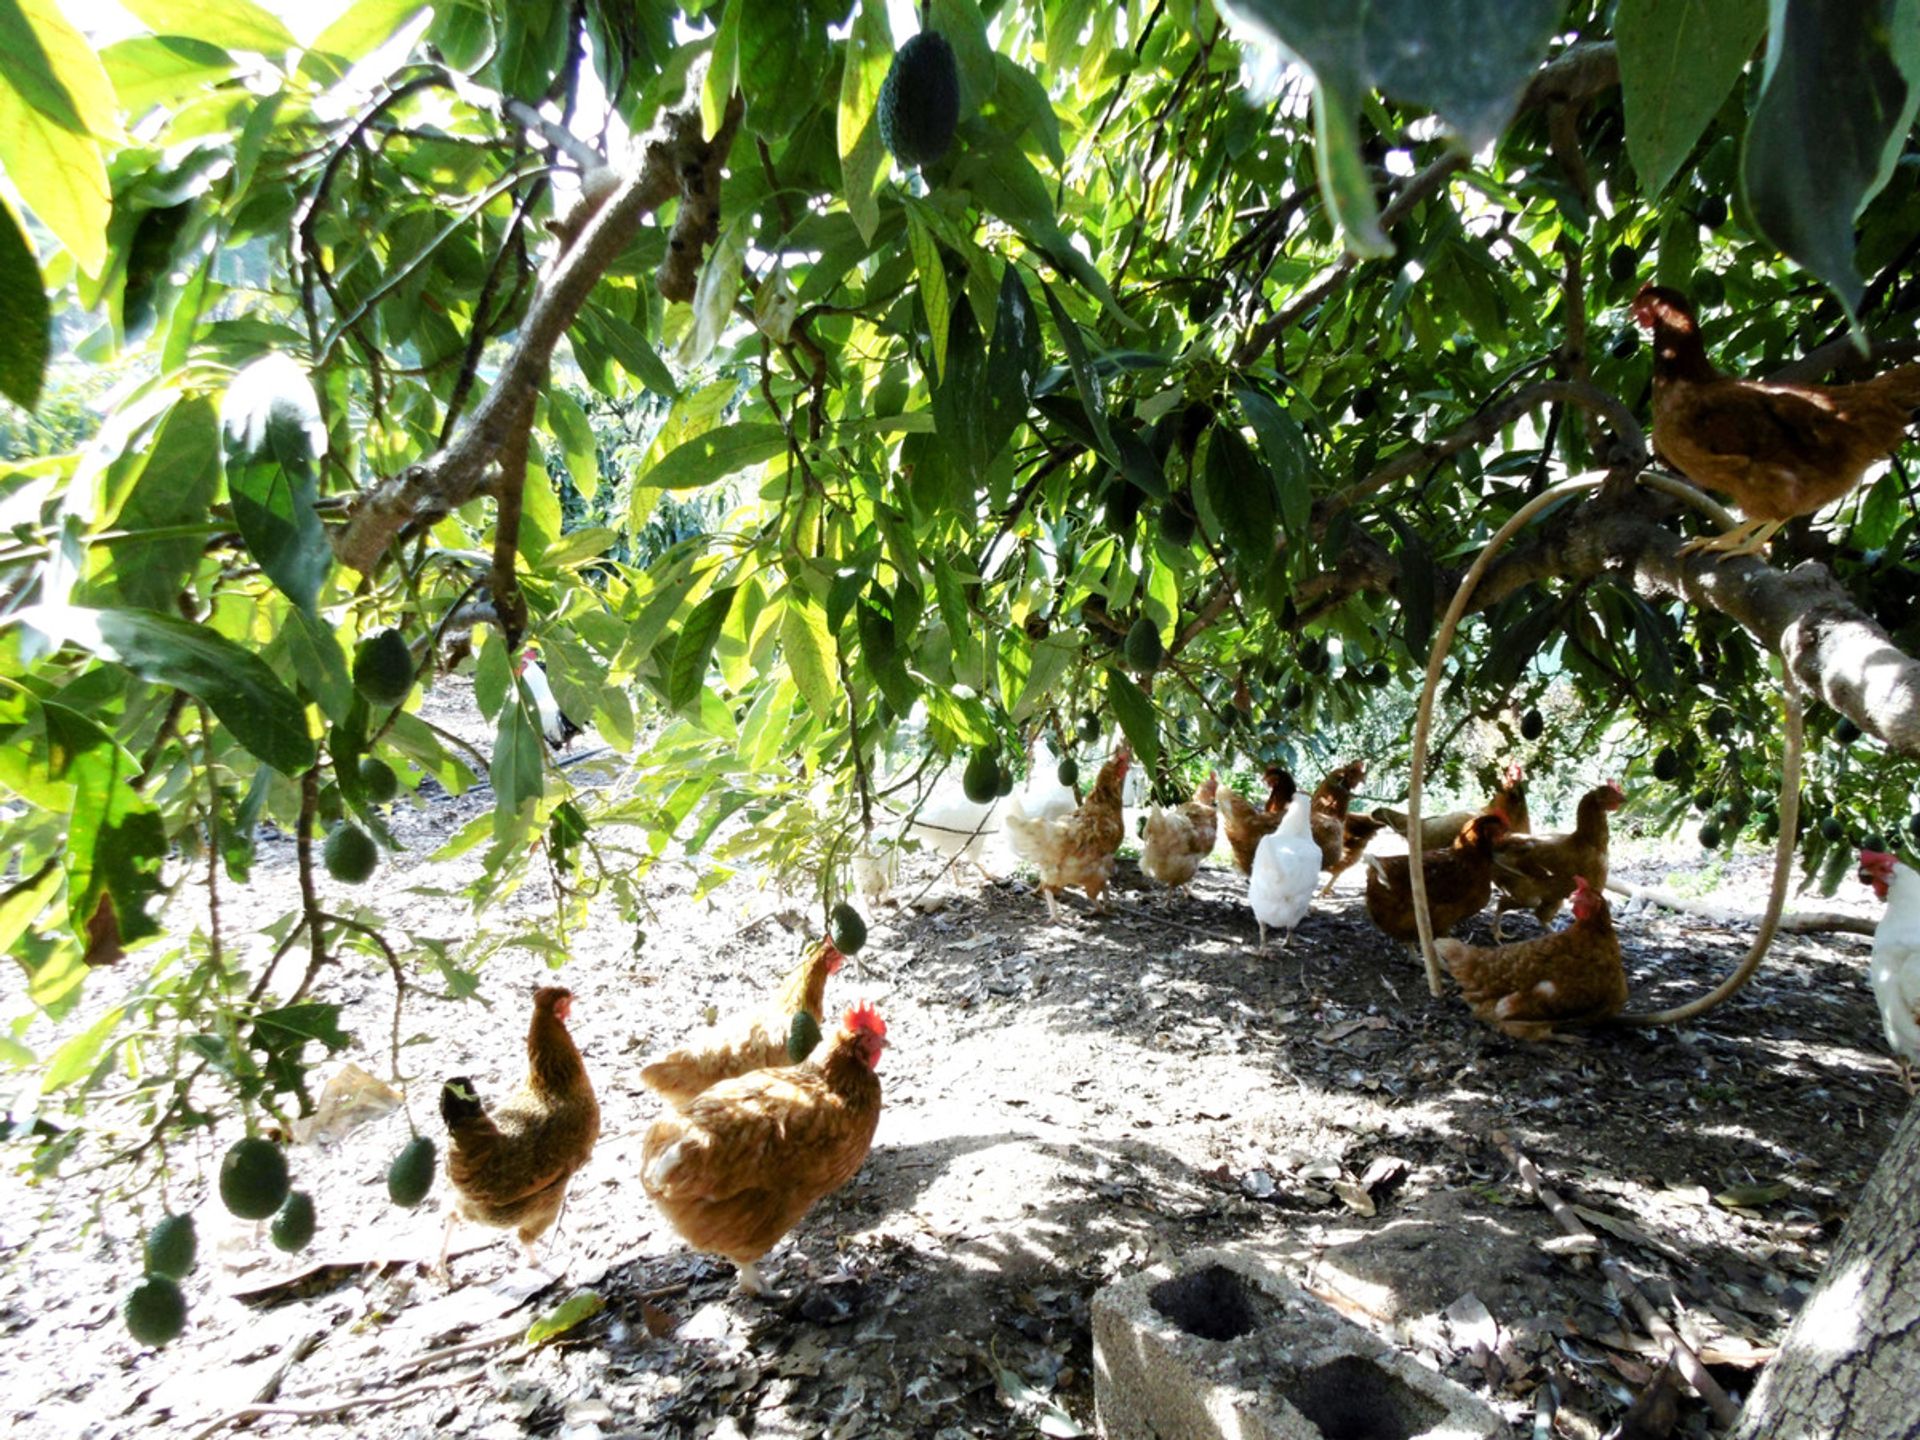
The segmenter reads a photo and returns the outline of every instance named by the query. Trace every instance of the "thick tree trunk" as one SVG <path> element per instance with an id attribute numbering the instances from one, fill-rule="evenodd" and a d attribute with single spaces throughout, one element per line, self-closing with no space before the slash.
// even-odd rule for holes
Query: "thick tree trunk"
<path id="1" fill-rule="evenodd" d="M 1920 1440 L 1920 1182 L 1920 1104 L 1910 1108 L 1847 1223 L 1829 1269 L 1788 1330 L 1778 1355 L 1764 1372 L 1732 1435 L 1732 1440 Z"/>

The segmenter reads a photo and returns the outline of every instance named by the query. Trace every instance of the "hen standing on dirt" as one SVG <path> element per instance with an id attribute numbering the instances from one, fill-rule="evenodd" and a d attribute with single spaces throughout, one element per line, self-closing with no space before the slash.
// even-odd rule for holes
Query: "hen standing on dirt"
<path id="1" fill-rule="evenodd" d="M 1086 801 L 1071 815 L 1058 821 L 1008 815 L 1008 835 L 1015 852 L 1039 870 L 1039 885 L 1047 904 L 1050 922 L 1060 917 L 1055 892 L 1068 886 L 1081 886 L 1096 905 L 1102 905 L 1102 896 L 1114 867 L 1114 857 L 1126 834 L 1123 813 L 1123 785 L 1133 755 L 1123 743 L 1103 766 Z"/>
<path id="2" fill-rule="evenodd" d="M 755 1072 L 712 1086 L 680 1113 L 654 1123 L 645 1139 L 641 1175 L 644 1190 L 675 1229 L 692 1247 L 724 1256 L 738 1266 L 740 1289 L 756 1294 L 764 1287 L 756 1263 L 820 1200 L 853 1178 L 869 1151 L 881 1108 L 881 1089 L 875 1069 L 887 1043 L 885 1022 L 864 1002 L 849 1009 L 823 1060 Z"/>
<path id="3" fill-rule="evenodd" d="M 1898 1060 L 1909 1092 L 1913 1091 L 1912 1066 L 1920 1060 L 1920 876 L 1890 853 L 1862 850 L 1859 877 L 1888 905 L 1875 932 L 1872 953 L 1871 980 L 1880 1008 L 1887 1040 Z"/>
<path id="4" fill-rule="evenodd" d="M 493 1111 L 483 1109 L 471 1080 L 461 1076 L 443 1084 L 439 1109 L 450 1133 L 445 1172 L 459 1198 L 450 1210 L 438 1268 L 444 1275 L 455 1222 L 460 1219 L 516 1230 L 528 1265 L 538 1263 L 532 1243 L 550 1228 L 561 1211 L 570 1177 L 590 1158 L 601 1128 L 599 1107 L 580 1054 L 566 1027 L 573 996 L 565 987 L 545 986 L 535 989 L 533 1018 L 527 1036 L 528 1070 L 522 1086 Z"/>

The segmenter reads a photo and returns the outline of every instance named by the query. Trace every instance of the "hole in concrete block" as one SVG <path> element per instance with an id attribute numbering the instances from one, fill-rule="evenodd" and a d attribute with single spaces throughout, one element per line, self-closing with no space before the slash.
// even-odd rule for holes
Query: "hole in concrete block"
<path id="1" fill-rule="evenodd" d="M 1445 1418 L 1445 1408 L 1371 1361 L 1359 1356 L 1346 1356 L 1303 1374 L 1286 1399 L 1329 1440 L 1408 1440 L 1432 1428 Z"/>
<path id="2" fill-rule="evenodd" d="M 1257 1321 L 1251 1301 L 1249 1283 L 1242 1275 L 1226 1266 L 1216 1263 L 1157 1284 L 1148 1295 L 1152 1308 L 1187 1333 L 1210 1340 L 1225 1341 L 1242 1337 L 1256 1328 Z"/>

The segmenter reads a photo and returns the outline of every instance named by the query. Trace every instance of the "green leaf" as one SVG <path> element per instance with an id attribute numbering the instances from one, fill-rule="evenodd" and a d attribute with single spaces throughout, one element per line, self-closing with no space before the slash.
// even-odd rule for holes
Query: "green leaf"
<path id="1" fill-rule="evenodd" d="M 425 7 L 424 0 L 356 0 L 321 32 L 309 48 L 309 56 L 322 55 L 351 63 L 359 61 L 383 44 Z M 307 70 L 307 59 L 302 59 L 302 70 Z"/>
<path id="2" fill-rule="evenodd" d="M 296 39 L 273 13 L 250 0 L 221 0 L 214 6 L 195 0 L 123 0 L 124 7 L 148 25 L 156 34 L 184 36 L 233 49 L 251 50 L 273 59 L 297 47 Z"/>
<path id="3" fill-rule="evenodd" d="M 53 1053 L 42 1081 L 42 1093 L 52 1093 L 70 1085 L 84 1076 L 92 1069 L 103 1046 L 125 1017 L 126 1007 L 115 1007 L 102 1016 L 93 1026 L 64 1043 Z"/>
<path id="4" fill-rule="evenodd" d="M 716 482 L 783 453 L 787 447 L 786 433 L 778 424 L 763 422 L 740 422 L 711 429 L 668 452 L 653 468 L 635 477 L 635 486 L 673 490 L 695 489 Z"/>
<path id="5" fill-rule="evenodd" d="M 88 951 L 89 963 L 112 963 L 133 943 L 162 933 L 160 924 L 150 912 L 153 902 L 165 892 L 159 873 L 170 849 L 161 818 L 136 787 L 140 764 L 98 724 L 66 706 L 49 701 L 42 704 L 51 777 L 72 787 L 64 859 L 70 927 Z"/>
<path id="6" fill-rule="evenodd" d="M 589 301 L 576 321 L 573 333 L 587 332 L 588 341 L 609 353 L 622 369 L 654 394 L 673 398 L 678 392 L 678 388 L 668 367 L 655 348 L 638 328 L 603 305 Z"/>
<path id="7" fill-rule="evenodd" d="M 1136 757 L 1151 778 L 1157 775 L 1160 758 L 1156 713 L 1149 697 L 1132 679 L 1117 669 L 1108 671 L 1107 692 L 1109 703 Z"/>
<path id="8" fill-rule="evenodd" d="M 1347 249 L 1359 258 L 1382 258 L 1392 254 L 1392 245 L 1380 227 L 1377 203 L 1361 151 L 1357 120 L 1358 107 L 1345 90 L 1333 87 L 1324 79 L 1317 85 L 1313 100 L 1316 143 L 1316 170 L 1322 194 L 1344 235 Z"/>
<path id="9" fill-rule="evenodd" d="M 0 953 L 13 954 L 16 943 L 53 900 L 66 877 L 59 865 L 49 865 L 36 881 L 22 880 L 11 884 L 0 893 Z"/>
<path id="10" fill-rule="evenodd" d="M 310 767 L 316 754 L 304 708 L 260 657 L 210 628 L 167 615 L 138 609 L 56 609 L 42 606 L 22 613 L 28 622 L 123 665 L 150 682 L 182 689 L 206 703 L 241 743 L 258 758 L 291 777 Z"/>
<path id="11" fill-rule="evenodd" d="M 330 720 L 337 724 L 345 723 L 359 695 L 353 686 L 345 653 L 332 627 L 321 616 L 296 609 L 290 615 L 291 622 L 283 632 L 287 649 L 301 684 L 313 695 Z"/>
<path id="12" fill-rule="evenodd" d="M 336 1003 L 307 1002 L 257 1013 L 253 1018 L 256 1047 L 276 1051 L 295 1048 L 310 1041 L 321 1043 L 328 1051 L 338 1051 L 351 1043 L 351 1036 L 339 1028 L 341 1006 Z"/>
<path id="13" fill-rule="evenodd" d="M 31 213 L 55 236 L 88 275 L 98 275 L 105 265 L 112 196 L 99 141 L 120 138 L 112 87 L 90 43 L 66 21 L 52 0 L 0 0 L 0 53 L 7 57 L 0 69 L 0 166 Z"/>
<path id="14" fill-rule="evenodd" d="M 804 592 L 789 585 L 781 622 L 781 645 L 795 684 L 813 713 L 824 723 L 832 724 L 843 716 L 844 709 L 837 677 L 837 648 L 821 608 Z"/>
<path id="15" fill-rule="evenodd" d="M 583 498 L 591 501 L 598 490 L 599 472 L 596 438 L 591 423 L 579 403 L 563 390 L 553 389 L 547 393 L 548 418 L 555 437 L 559 442 L 570 475 Z"/>
<path id="16" fill-rule="evenodd" d="M 1303 537 L 1311 523 L 1313 465 L 1303 429 L 1264 392 L 1241 387 L 1235 391 L 1240 407 L 1261 443 L 1271 474 L 1277 483 L 1281 525 L 1288 537 Z"/>
<path id="17" fill-rule="evenodd" d="M 183 582 L 194 572 L 206 550 L 209 512 L 220 478 L 219 427 L 211 398 L 197 395 L 177 401 L 146 444 L 137 475 L 113 519 L 124 537 L 99 545 L 95 552 L 106 557 L 106 567 L 86 589 L 87 597 L 114 598 L 137 608 L 165 611 L 176 604 Z"/>
<path id="18" fill-rule="evenodd" d="M 1206 497 L 1249 585 L 1258 583 L 1272 563 L 1277 526 L 1276 489 L 1271 475 L 1232 424 L 1216 424 L 1211 431 L 1205 473 Z"/>
<path id="19" fill-rule="evenodd" d="M 747 10 L 739 41 L 738 86 L 744 98 L 746 127 L 767 140 L 785 142 L 818 104 L 830 52 L 825 23 L 815 6 L 793 0 L 746 0 Z"/>
<path id="20" fill-rule="evenodd" d="M 1767 0 L 1621 0 L 1615 21 L 1628 149 L 1646 197 L 1663 192 L 1726 98 L 1760 40 L 1767 23 Z"/>
<path id="21" fill-rule="evenodd" d="M 35 409 L 45 370 L 49 346 L 50 310 L 35 257 L 9 207 L 0 199 L 0 395 L 25 409 Z"/>
<path id="22" fill-rule="evenodd" d="M 1042 289 L 1052 314 L 1091 429 L 1102 455 L 1117 467 L 1119 456 L 1108 424 L 1104 393 L 1098 376 L 1091 367 L 1080 331 L 1050 287 L 1042 281 Z"/>
<path id="23" fill-rule="evenodd" d="M 893 45 L 885 0 L 861 0 L 847 40 L 837 115 L 837 143 L 842 171 L 842 189 L 852 218 L 863 241 L 871 244 L 880 221 L 876 195 L 886 172 L 886 156 L 879 134 L 876 109 L 878 93 L 891 62 Z"/>
<path id="24" fill-rule="evenodd" d="M 960 80 L 961 120 L 975 114 L 993 94 L 997 78 L 997 69 L 984 18 L 975 0 L 931 0 L 926 27 L 942 35 L 954 50 Z"/>
<path id="25" fill-rule="evenodd" d="M 526 1342 L 530 1346 L 540 1344 L 567 1332 L 602 1311 L 606 1303 L 598 1293 L 590 1289 L 576 1292 L 556 1307 L 536 1319 L 527 1331 Z"/>
<path id="26" fill-rule="evenodd" d="M 545 742 L 531 714 L 532 702 L 525 692 L 523 682 L 515 680 L 514 702 L 503 705 L 499 716 L 488 776 L 495 793 L 494 830 L 497 838 L 510 832 L 523 806 L 540 799 L 544 793 Z"/>
<path id="27" fill-rule="evenodd" d="M 736 587 L 724 587 L 711 592 L 689 615 L 675 640 L 667 682 L 667 703 L 670 710 L 679 711 L 695 701 L 704 689 L 713 647 L 724 625 L 736 594 Z"/>
<path id="28" fill-rule="evenodd" d="M 931 349 L 930 384 L 936 384 L 945 376 L 952 304 L 948 289 L 944 263 L 938 246 L 919 212 L 919 203 L 910 199 L 905 204 L 909 246 L 920 282 L 920 295 L 929 330 Z"/>
<path id="29" fill-rule="evenodd" d="M 1772 0 L 1768 47 L 1761 89 L 1749 124 L 1741 174 L 1748 208 L 1765 238 L 1835 291 L 1851 320 L 1864 290 L 1854 259 L 1854 219 L 1886 179 L 1888 146 L 1910 128 L 1920 96 L 1920 85 L 1910 86 L 1891 44 L 1897 34 L 1909 48 L 1919 43 L 1920 0 Z"/>
<path id="30" fill-rule="evenodd" d="M 1004 268 L 999 289 L 988 364 L 986 370 L 984 426 L 986 448 L 990 454 L 997 454 L 1027 417 L 1035 385 L 1046 365 L 1039 321 L 1018 265 L 1009 262 Z"/>
<path id="31" fill-rule="evenodd" d="M 1424 539 L 1396 514 L 1389 513 L 1386 520 L 1401 541 L 1398 553 L 1399 575 L 1396 594 L 1401 606 L 1405 642 L 1414 661 L 1424 666 L 1431 652 L 1435 615 L 1437 577 L 1431 550 Z"/>
<path id="32" fill-rule="evenodd" d="M 286 356 L 272 352 L 244 368 L 229 385 L 221 410 L 227 478 L 236 523 L 260 567 L 301 610 L 312 611 L 333 559 L 316 507 L 317 461 L 326 449 L 326 430 L 312 385 L 299 365 Z"/>
<path id="33" fill-rule="evenodd" d="M 100 51 L 100 58 L 121 106 L 130 116 L 139 117 L 151 108 L 172 106 L 225 82 L 236 70 L 234 58 L 221 46 L 183 37 L 142 35 L 119 41 Z"/>
<path id="34" fill-rule="evenodd" d="M 717 23 L 708 71 L 702 85 L 701 98 L 703 137 L 710 139 L 717 135 L 727 107 L 739 83 L 739 52 L 747 0 L 727 0 Z"/>
<path id="35" fill-rule="evenodd" d="M 1372 83 L 1384 94 L 1435 110 L 1456 133 L 1464 150 L 1474 153 L 1497 138 L 1545 54 L 1566 9 L 1564 0 L 1370 0 L 1365 7 L 1365 69 Z"/>

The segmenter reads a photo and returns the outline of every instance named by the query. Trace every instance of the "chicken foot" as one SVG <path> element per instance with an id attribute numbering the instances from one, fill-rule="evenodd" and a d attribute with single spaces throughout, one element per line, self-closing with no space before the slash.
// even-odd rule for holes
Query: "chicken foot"
<path id="1" fill-rule="evenodd" d="M 1678 553 L 1683 556 L 1694 553 L 1714 553 L 1729 558 L 1758 554 L 1765 550 L 1774 535 L 1787 522 L 1748 519 L 1717 535 L 1692 539 L 1682 545 Z"/>

